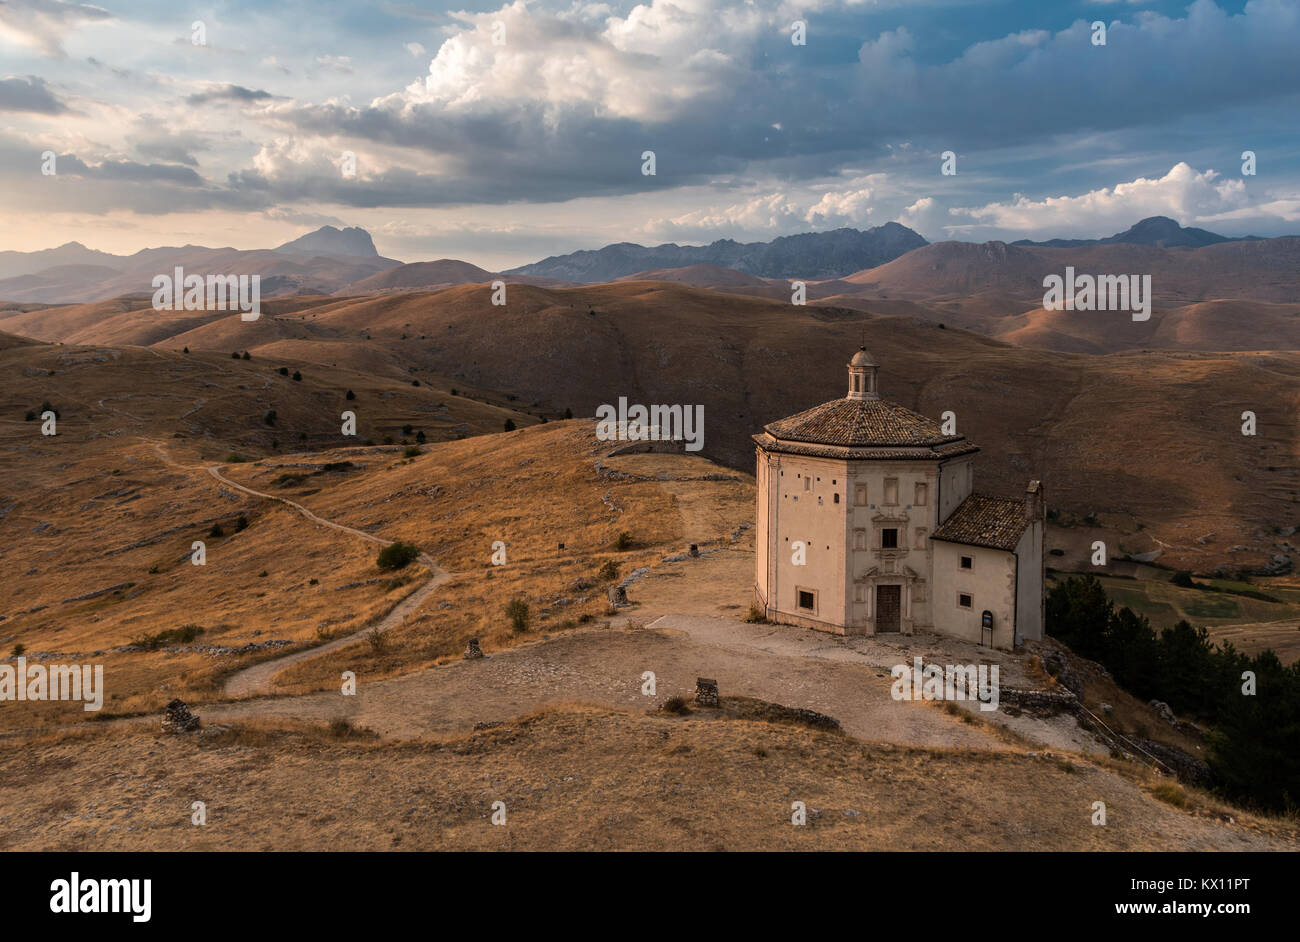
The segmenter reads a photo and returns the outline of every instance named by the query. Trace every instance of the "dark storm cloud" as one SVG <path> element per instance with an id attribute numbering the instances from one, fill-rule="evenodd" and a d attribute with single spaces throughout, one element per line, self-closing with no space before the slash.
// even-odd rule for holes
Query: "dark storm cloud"
<path id="1" fill-rule="evenodd" d="M 226 84 L 189 95 L 185 100 L 191 104 L 200 104 L 212 101 L 224 101 L 249 102 L 269 100 L 274 97 L 268 91 L 257 89 L 251 89 L 233 84 Z"/>
<path id="2" fill-rule="evenodd" d="M 29 112 L 52 115 L 61 114 L 70 110 L 55 95 L 44 80 L 36 76 L 0 78 L 0 111 Z"/>

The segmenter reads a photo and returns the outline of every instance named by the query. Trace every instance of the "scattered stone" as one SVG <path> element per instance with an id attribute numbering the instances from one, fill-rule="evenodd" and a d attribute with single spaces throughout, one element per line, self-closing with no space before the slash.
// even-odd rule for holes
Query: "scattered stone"
<path id="1" fill-rule="evenodd" d="M 165 733 L 176 734 L 198 730 L 200 726 L 200 717 L 191 712 L 185 702 L 178 698 L 170 701 L 166 706 L 160 729 Z"/>
<path id="2" fill-rule="evenodd" d="M 464 653 L 463 657 L 467 660 L 484 658 L 484 655 L 478 643 L 477 638 L 471 638 Z"/>
<path id="3" fill-rule="evenodd" d="M 1104 702 L 1100 703 L 1100 708 L 1103 713 L 1109 716 L 1113 713 L 1113 707 L 1111 704 Z"/>
<path id="4" fill-rule="evenodd" d="M 627 595 L 626 589 L 622 584 L 609 587 L 607 592 L 609 603 L 617 607 L 622 607 L 630 605 Z"/>
<path id="5" fill-rule="evenodd" d="M 719 707 L 719 698 L 718 685 L 716 679 L 704 678 L 697 678 L 697 683 L 695 695 L 695 703 L 700 706 Z"/>
<path id="6" fill-rule="evenodd" d="M 476 731 L 488 730 L 501 727 L 503 724 L 501 721 L 477 722 L 472 729 Z"/>
<path id="7" fill-rule="evenodd" d="M 1177 722 L 1176 716 L 1167 703 L 1152 699 L 1149 704 L 1159 717 L 1171 726 L 1176 726 Z"/>

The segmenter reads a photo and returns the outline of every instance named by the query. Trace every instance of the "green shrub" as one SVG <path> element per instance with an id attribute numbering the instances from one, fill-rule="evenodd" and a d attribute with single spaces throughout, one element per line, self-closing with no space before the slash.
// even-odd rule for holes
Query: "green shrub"
<path id="1" fill-rule="evenodd" d="M 418 558 L 420 551 L 417 546 L 399 540 L 381 549 L 377 558 L 377 564 L 380 569 L 389 570 L 394 570 L 403 568 Z"/>
<path id="2" fill-rule="evenodd" d="M 208 538 L 219 538 L 224 537 L 224 531 L 219 522 L 213 524 L 208 533 Z"/>
<path id="3" fill-rule="evenodd" d="M 413 458 L 421 455 L 422 453 L 421 449 L 417 446 L 412 446 L 404 449 L 404 457 L 409 458 Z"/>
<path id="4" fill-rule="evenodd" d="M 626 531 L 622 531 L 618 536 L 615 543 L 615 548 L 620 551 L 624 551 L 628 549 L 634 544 L 630 533 Z"/>
<path id="5" fill-rule="evenodd" d="M 201 626 L 194 624 L 187 624 L 177 628 L 163 630 L 151 635 L 142 635 L 133 640 L 131 644 L 150 650 L 155 650 L 169 644 L 188 643 L 194 641 L 204 630 Z"/>
<path id="6" fill-rule="evenodd" d="M 599 577 L 604 581 L 612 581 L 618 578 L 620 569 L 620 565 L 616 560 L 608 559 L 602 565 L 598 573 Z"/>
<path id="7" fill-rule="evenodd" d="M 522 632 L 528 629 L 531 618 L 529 607 L 526 602 L 519 598 L 515 598 L 508 603 L 505 609 L 505 613 L 511 624 L 512 629 L 517 632 Z"/>

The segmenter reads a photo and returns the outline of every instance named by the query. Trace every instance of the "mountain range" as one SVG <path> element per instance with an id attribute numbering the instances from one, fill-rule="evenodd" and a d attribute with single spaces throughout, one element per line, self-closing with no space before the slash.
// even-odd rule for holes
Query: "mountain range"
<path id="1" fill-rule="evenodd" d="M 742 243 L 727 239 L 703 246 L 618 244 L 556 256 L 496 274 L 456 258 L 405 263 L 379 255 L 367 230 L 326 226 L 269 250 L 242 250 L 191 245 L 145 249 L 126 256 L 90 249 L 76 242 L 34 252 L 0 251 L 0 301 L 22 304 L 68 304 L 152 293 L 152 278 L 180 266 L 192 274 L 259 274 L 263 297 L 395 293 L 507 278 L 510 282 L 546 286 L 631 280 L 674 281 L 731 292 L 776 297 L 789 294 L 788 279 L 810 281 L 810 299 L 845 294 L 856 296 L 934 296 L 957 291 L 998 289 L 1024 301 L 1038 291 L 1046 261 L 1056 267 L 1057 259 L 1027 253 L 1057 250 L 1139 246 L 1176 252 L 1232 243 L 1274 245 L 1287 239 L 1230 238 L 1201 229 L 1186 228 L 1166 217 L 1149 217 L 1121 233 L 1103 239 L 931 244 L 911 229 L 893 222 L 863 231 L 849 228 L 779 237 L 769 242 Z M 1256 267 L 1247 257 L 1233 270 L 1246 279 L 1256 277 Z M 900 283 L 886 266 L 897 263 L 910 273 Z M 1161 256 L 1143 263 L 1158 265 L 1172 258 L 1187 267 L 1181 256 Z M 1131 262 L 1130 253 L 1120 249 L 1116 261 Z"/>
<path id="2" fill-rule="evenodd" d="M 759 277 L 819 279 L 835 277 L 881 264 L 929 243 L 917 232 L 894 222 L 862 231 L 850 228 L 780 237 L 769 242 L 741 243 L 726 238 L 704 246 L 683 246 L 672 243 L 651 247 L 622 242 L 596 250 L 584 250 L 508 270 L 508 274 L 534 275 L 579 282 L 605 282 L 649 270 L 705 265 L 732 269 Z"/>

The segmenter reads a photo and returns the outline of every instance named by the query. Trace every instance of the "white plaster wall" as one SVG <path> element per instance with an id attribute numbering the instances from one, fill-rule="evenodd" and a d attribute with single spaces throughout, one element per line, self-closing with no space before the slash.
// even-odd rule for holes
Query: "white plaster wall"
<path id="1" fill-rule="evenodd" d="M 1014 646 L 1013 631 L 1016 597 L 1016 557 L 1013 552 L 935 541 L 933 553 L 933 586 L 932 599 L 935 631 L 977 643 L 981 642 L 981 617 L 984 610 L 990 610 L 994 617 L 993 646 L 1008 649 Z M 974 597 L 971 609 L 959 608 L 958 595 L 964 591 Z M 964 555 L 972 557 L 973 567 L 969 570 L 960 569 L 960 557 Z"/>

